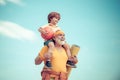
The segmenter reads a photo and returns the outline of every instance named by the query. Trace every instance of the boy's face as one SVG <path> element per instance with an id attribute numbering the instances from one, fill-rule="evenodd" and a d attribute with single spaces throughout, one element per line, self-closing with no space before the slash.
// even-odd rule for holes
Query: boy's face
<path id="1" fill-rule="evenodd" d="M 59 20 L 57 19 L 59 18 L 54 17 L 52 18 L 50 23 L 54 24 L 55 26 L 57 24 Z"/>

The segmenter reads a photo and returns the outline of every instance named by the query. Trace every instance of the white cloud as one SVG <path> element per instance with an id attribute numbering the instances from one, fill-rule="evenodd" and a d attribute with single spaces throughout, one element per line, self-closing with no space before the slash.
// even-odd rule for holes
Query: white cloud
<path id="1" fill-rule="evenodd" d="M 24 6 L 24 2 L 23 4 L 22 0 L 0 0 L 0 5 L 5 5 L 9 2 L 15 4 L 22 6 Z"/>
<path id="2" fill-rule="evenodd" d="M 6 4 L 5 0 L 0 0 L 0 5 L 6 5 Z"/>
<path id="3" fill-rule="evenodd" d="M 37 39 L 37 38 L 34 32 L 30 30 L 26 29 L 23 27 L 15 23 L 10 22 L 6 21 L 0 21 L 0 34 L 7 36 L 11 38 L 12 38 L 20 40 L 24 40 L 33 41 Z"/>

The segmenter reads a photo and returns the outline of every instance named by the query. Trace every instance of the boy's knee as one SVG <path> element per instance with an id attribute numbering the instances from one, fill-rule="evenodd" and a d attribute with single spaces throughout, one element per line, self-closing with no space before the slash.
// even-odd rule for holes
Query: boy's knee
<path id="1" fill-rule="evenodd" d="M 53 48 L 54 46 L 54 42 L 49 42 L 48 45 L 49 48 Z"/>
<path id="2" fill-rule="evenodd" d="M 53 44 L 54 44 L 53 40 L 48 40 L 44 42 L 44 45 L 48 46 L 48 47 Z"/>

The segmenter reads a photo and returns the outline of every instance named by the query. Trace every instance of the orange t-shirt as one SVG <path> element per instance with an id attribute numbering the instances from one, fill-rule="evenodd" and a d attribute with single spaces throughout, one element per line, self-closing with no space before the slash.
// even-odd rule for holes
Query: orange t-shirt
<path id="1" fill-rule="evenodd" d="M 52 70 L 56 72 L 67 72 L 66 65 L 66 63 L 68 59 L 66 52 L 64 48 L 61 48 L 61 50 L 59 52 L 55 47 L 52 52 L 51 65 L 52 63 Z M 41 59 L 45 61 L 45 60 L 44 56 L 43 56 L 46 51 L 47 53 L 48 47 L 46 46 L 44 46 L 39 54 Z"/>

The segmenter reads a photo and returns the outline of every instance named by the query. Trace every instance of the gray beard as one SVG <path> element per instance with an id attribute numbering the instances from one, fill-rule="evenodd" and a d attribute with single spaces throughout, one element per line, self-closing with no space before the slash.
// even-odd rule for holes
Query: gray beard
<path id="1" fill-rule="evenodd" d="M 57 40 L 57 43 L 60 45 L 64 45 L 65 43 L 65 41 Z"/>

